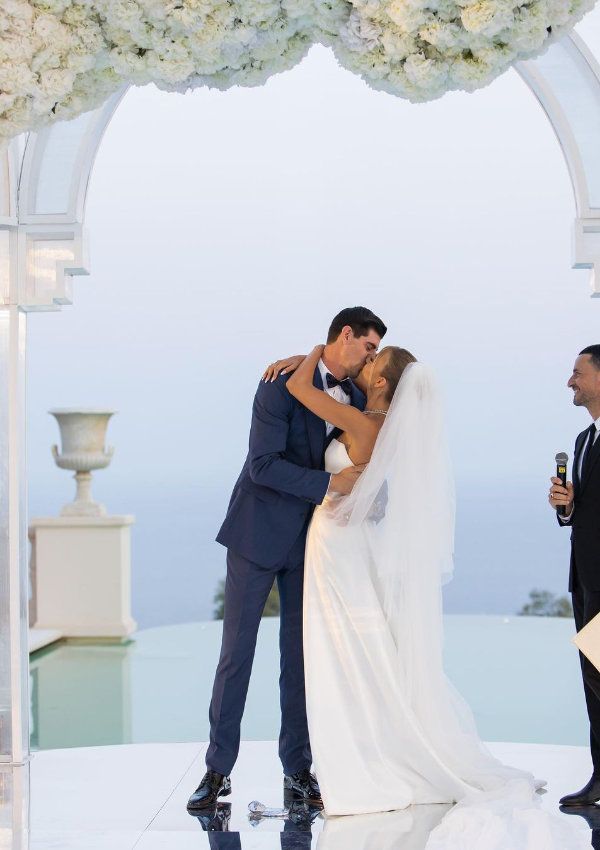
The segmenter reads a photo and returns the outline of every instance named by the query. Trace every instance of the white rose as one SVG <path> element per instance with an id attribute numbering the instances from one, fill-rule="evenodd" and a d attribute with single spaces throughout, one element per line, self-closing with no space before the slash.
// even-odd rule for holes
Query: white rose
<path id="1" fill-rule="evenodd" d="M 317 28 L 326 34 L 334 34 L 337 36 L 342 26 L 345 24 L 349 17 L 351 6 L 343 0 L 314 0 L 313 7 L 314 22 Z"/>
<path id="2" fill-rule="evenodd" d="M 405 0 L 392 0 L 386 7 L 386 12 L 388 16 L 400 29 L 403 33 L 416 33 L 426 22 L 430 18 L 419 5 Z"/>
<path id="3" fill-rule="evenodd" d="M 312 14 L 313 8 L 312 3 L 308 0 L 282 0 L 281 6 L 282 8 L 290 18 L 303 18 L 308 17 Z"/>
<path id="4" fill-rule="evenodd" d="M 40 11 L 59 16 L 71 5 L 71 0 L 30 0 L 33 6 Z"/>
<path id="5" fill-rule="evenodd" d="M 368 19 L 362 19 L 358 12 L 353 11 L 350 16 L 348 22 L 340 29 L 340 36 L 345 45 L 351 50 L 362 53 L 372 50 L 377 46 L 379 38 L 382 32 L 382 28 Z"/>
<path id="6" fill-rule="evenodd" d="M 49 96 L 58 101 L 64 98 L 72 88 L 75 76 L 72 71 L 57 69 L 43 71 L 39 76 L 39 89 L 42 95 Z"/>
<path id="7" fill-rule="evenodd" d="M 464 29 L 456 23 L 438 22 L 430 22 L 419 30 L 419 37 L 423 40 L 436 47 L 440 52 L 447 53 L 455 53 L 466 47 L 467 43 L 467 36 Z"/>
<path id="8" fill-rule="evenodd" d="M 468 91 L 472 91 L 481 86 L 492 81 L 497 75 L 497 71 L 495 65 L 490 62 L 484 62 L 480 61 L 474 57 L 470 58 L 459 56 L 450 63 L 450 75 L 453 87 Z"/>
<path id="9" fill-rule="evenodd" d="M 480 0 L 480 1 L 461 10 L 461 19 L 465 29 L 469 32 L 483 35 L 491 39 L 512 25 L 514 21 L 514 15 L 512 2 L 499 2 L 499 0 Z"/>
<path id="10" fill-rule="evenodd" d="M 52 43 L 57 48 L 61 45 L 68 45 L 74 38 L 68 27 L 64 26 L 58 19 L 50 14 L 41 14 L 33 21 L 33 34 L 45 44 Z"/>
<path id="11" fill-rule="evenodd" d="M 2 0 L 0 7 L 0 30 L 3 34 L 18 33 L 23 34 L 29 31 L 34 15 L 34 10 L 30 3 L 25 0 Z"/>
<path id="12" fill-rule="evenodd" d="M 415 53 L 408 57 L 404 65 L 404 71 L 409 82 L 413 84 L 416 88 L 426 91 L 438 92 L 444 89 L 448 76 L 448 65 L 444 62 L 439 62 L 432 59 L 428 58 L 422 53 Z"/>
<path id="13" fill-rule="evenodd" d="M 165 45 L 161 53 L 151 52 L 145 57 L 147 70 L 152 78 L 156 78 L 165 80 L 169 82 L 180 82 L 184 80 L 194 72 L 194 63 L 188 50 L 181 45 L 174 45 Z"/>
<path id="14" fill-rule="evenodd" d="M 21 36 L 15 36 L 10 38 L 6 37 L 0 40 L 0 63 L 9 62 L 9 63 L 30 61 L 34 51 L 32 39 Z"/>
<path id="15" fill-rule="evenodd" d="M 5 93 L 0 93 L 0 115 L 6 112 L 15 102 L 17 95 Z"/>
<path id="16" fill-rule="evenodd" d="M 3 112 L 0 117 L 0 134 L 6 138 L 10 138 L 24 131 L 36 126 L 36 118 L 31 108 L 31 102 L 23 98 L 17 98 L 12 107 Z"/>
<path id="17" fill-rule="evenodd" d="M 335 55 L 343 66 L 354 72 L 370 80 L 381 80 L 389 73 L 390 67 L 386 57 L 380 56 L 378 52 L 359 53 L 347 49 L 341 40 L 334 45 Z"/>
<path id="18" fill-rule="evenodd" d="M 381 38 L 381 42 L 386 55 L 391 61 L 396 62 L 406 59 L 412 52 L 415 52 L 415 41 L 412 36 L 402 33 L 391 25 L 384 29 Z"/>
<path id="19" fill-rule="evenodd" d="M 25 63 L 0 65 L 0 90 L 9 94 L 24 95 L 29 94 L 35 91 L 36 83 L 36 77 L 28 66 Z"/>
<path id="20" fill-rule="evenodd" d="M 531 15 L 527 14 L 520 14 L 517 18 L 513 26 L 507 34 L 510 46 L 524 55 L 539 50 L 549 36 L 545 21 L 538 19 Z"/>

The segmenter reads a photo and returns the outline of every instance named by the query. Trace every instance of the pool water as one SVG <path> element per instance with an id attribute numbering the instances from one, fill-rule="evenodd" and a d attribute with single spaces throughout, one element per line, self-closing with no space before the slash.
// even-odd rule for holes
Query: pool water
<path id="1" fill-rule="evenodd" d="M 221 622 L 215 621 L 154 628 L 138 632 L 128 644 L 65 642 L 37 653 L 31 658 L 31 748 L 42 749 L 123 743 L 204 741 L 208 739 L 208 707 L 220 644 Z M 448 676 L 472 707 L 483 740 L 586 745 L 589 737 L 577 652 L 571 641 L 575 629 L 571 619 L 458 615 L 445 616 L 445 660 Z M 279 735 L 278 662 L 278 618 L 267 618 L 262 621 L 241 736 L 247 740 L 275 740 Z"/>

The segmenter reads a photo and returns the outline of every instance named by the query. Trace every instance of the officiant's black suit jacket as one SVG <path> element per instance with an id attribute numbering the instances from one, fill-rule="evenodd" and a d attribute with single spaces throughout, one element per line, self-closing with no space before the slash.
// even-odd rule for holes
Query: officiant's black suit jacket
<path id="1" fill-rule="evenodd" d="M 571 557 L 569 583 L 569 590 L 573 591 L 575 572 L 580 585 L 588 591 L 600 591 L 600 436 L 595 441 L 583 480 L 579 479 L 578 471 L 580 454 L 583 449 L 588 432 L 586 428 L 576 439 L 573 467 L 574 509 L 570 521 L 562 524 L 571 525 Z"/>

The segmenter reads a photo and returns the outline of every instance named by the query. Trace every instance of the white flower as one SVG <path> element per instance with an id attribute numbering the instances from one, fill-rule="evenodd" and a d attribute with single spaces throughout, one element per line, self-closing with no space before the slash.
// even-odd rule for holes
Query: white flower
<path id="1" fill-rule="evenodd" d="M 32 5 L 37 9 L 41 11 L 60 16 L 71 4 L 71 0 L 32 0 Z"/>
<path id="2" fill-rule="evenodd" d="M 4 36 L 12 32 L 13 34 L 20 33 L 24 34 L 29 32 L 34 15 L 34 7 L 26 0 L 2 0 L 0 7 L 0 32 Z"/>
<path id="3" fill-rule="evenodd" d="M 409 82 L 413 84 L 417 89 L 424 91 L 430 90 L 434 92 L 443 91 L 448 75 L 448 66 L 442 62 L 438 62 L 427 58 L 423 53 L 414 53 L 409 56 L 404 64 L 404 71 Z"/>
<path id="4" fill-rule="evenodd" d="M 487 38 L 492 39 L 504 30 L 510 27 L 514 21 L 514 15 L 512 1 L 506 2 L 499 2 L 499 0 L 479 0 L 479 2 L 465 7 L 461 13 L 461 19 L 465 29 L 469 32 L 486 36 Z"/>
<path id="5" fill-rule="evenodd" d="M 386 12 L 391 21 L 399 27 L 402 32 L 407 33 L 416 32 L 429 18 L 419 3 L 413 2 L 413 0 L 391 0 L 386 7 Z"/>
<path id="6" fill-rule="evenodd" d="M 18 96 L 29 95 L 35 91 L 36 83 L 36 77 L 27 64 L 23 63 L 19 64 L 7 63 L 3 63 L 0 67 L 0 90 L 4 93 L 12 94 Z"/>
<path id="7" fill-rule="evenodd" d="M 452 89 L 472 90 L 487 84 L 517 60 L 534 56 L 563 34 L 594 4 L 594 0 L 0 0 L 0 140 L 59 119 L 67 119 L 95 107 L 125 83 L 155 83 L 162 89 L 180 91 L 205 85 L 223 89 L 236 85 L 260 85 L 271 75 L 292 67 L 305 55 L 313 42 L 331 46 L 340 62 L 376 88 L 415 101 L 435 98 Z"/>
<path id="8" fill-rule="evenodd" d="M 464 29 L 457 23 L 450 23 L 437 20 L 424 25 L 419 31 L 419 37 L 424 41 L 432 45 L 441 53 L 455 53 L 466 47 L 468 43 L 468 36 Z"/>
<path id="9" fill-rule="evenodd" d="M 489 62 L 482 61 L 474 57 L 461 57 L 456 58 L 451 64 L 450 73 L 453 81 L 454 87 L 468 91 L 472 91 L 479 87 L 485 81 L 489 81 L 497 72 L 497 67 Z"/>
<path id="10" fill-rule="evenodd" d="M 314 0 L 313 5 L 314 24 L 317 31 L 325 41 L 329 35 L 339 36 L 340 29 L 344 26 L 348 19 L 352 8 L 351 4 L 342 0 Z"/>
<path id="11" fill-rule="evenodd" d="M 348 21 L 340 30 L 340 36 L 345 45 L 351 50 L 359 53 L 363 53 L 374 49 L 377 45 L 382 32 L 381 27 L 370 20 L 361 17 L 358 12 L 353 11 Z"/>
<path id="12" fill-rule="evenodd" d="M 388 26 L 383 32 L 381 39 L 381 43 L 384 50 L 385 54 L 391 62 L 398 62 L 405 59 L 415 51 L 415 39 L 410 35 L 405 34 L 401 32 L 394 26 Z"/>

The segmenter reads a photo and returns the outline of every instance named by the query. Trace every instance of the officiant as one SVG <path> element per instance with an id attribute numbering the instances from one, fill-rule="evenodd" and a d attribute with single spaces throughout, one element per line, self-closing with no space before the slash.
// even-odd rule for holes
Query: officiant
<path id="1" fill-rule="evenodd" d="M 573 482 L 563 486 L 559 478 L 553 477 L 548 500 L 553 509 L 564 506 L 564 515 L 557 514 L 559 524 L 571 527 L 571 550 L 569 587 L 572 597 L 576 629 L 579 631 L 600 612 L 600 461 L 600 370 L 600 344 L 583 348 L 576 360 L 567 386 L 573 391 L 573 402 L 575 406 L 586 408 L 593 421 L 576 439 L 573 463 Z M 580 652 L 581 666 L 586 703 L 590 724 L 590 743 L 593 771 L 590 781 L 580 791 L 566 795 L 559 802 L 566 807 L 592 805 L 600 800 L 600 671 Z"/>

